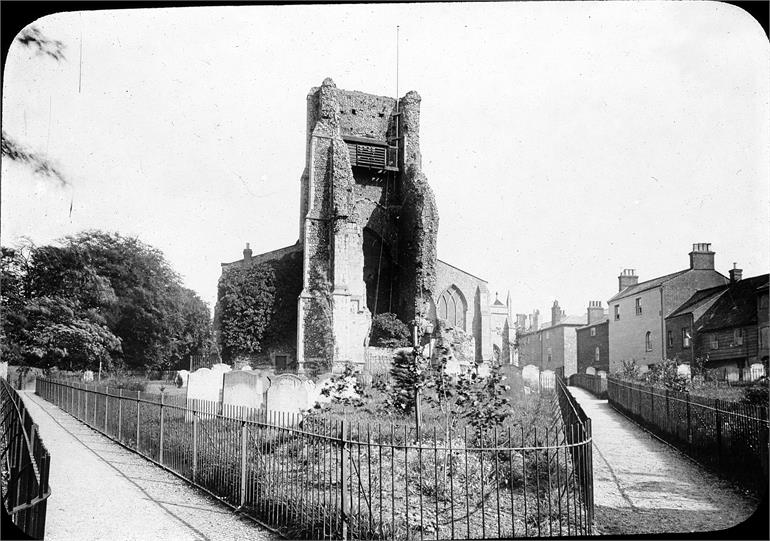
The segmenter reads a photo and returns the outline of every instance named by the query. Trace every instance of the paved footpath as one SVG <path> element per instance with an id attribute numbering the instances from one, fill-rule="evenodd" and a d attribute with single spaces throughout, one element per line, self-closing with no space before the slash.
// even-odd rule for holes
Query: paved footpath
<path id="1" fill-rule="evenodd" d="M 742 522 L 754 512 L 760 503 L 730 483 L 717 477 L 653 436 L 613 409 L 606 400 L 600 400 L 587 391 L 576 387 L 568 388 L 592 421 L 595 514 L 596 534 L 627 534 L 703 532 L 726 528 Z"/>
<path id="2" fill-rule="evenodd" d="M 52 457 L 50 475 L 52 493 L 48 501 L 45 536 L 47 540 L 188 540 L 223 540 L 246 539 L 259 541 L 278 539 L 276 535 L 235 514 L 226 506 L 141 457 L 125 449 L 31 392 L 21 392 L 22 396 L 30 414 L 39 427 L 42 438 Z"/>

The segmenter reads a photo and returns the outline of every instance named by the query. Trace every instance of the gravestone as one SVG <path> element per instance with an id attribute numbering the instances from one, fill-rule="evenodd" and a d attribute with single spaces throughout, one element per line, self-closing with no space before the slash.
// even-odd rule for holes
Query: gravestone
<path id="1" fill-rule="evenodd" d="M 269 418 L 278 423 L 283 419 L 284 423 L 299 422 L 301 412 L 311 408 L 316 394 L 316 386 L 312 381 L 303 379 L 297 376 L 289 374 L 282 374 L 271 379 L 271 385 L 267 395 L 267 407 Z"/>
<path id="2" fill-rule="evenodd" d="M 258 374 L 250 370 L 240 370 L 225 373 L 223 379 L 223 404 L 256 409 L 262 408 L 264 391 L 263 386 L 263 378 Z"/>
<path id="3" fill-rule="evenodd" d="M 483 378 L 487 378 L 491 372 L 491 368 L 490 363 L 486 362 L 482 362 L 477 365 L 477 373 L 478 377 Z"/>
<path id="4" fill-rule="evenodd" d="M 82 380 L 83 382 L 88 383 L 93 382 L 94 376 L 93 371 L 89 370 L 87 370 L 83 373 Z"/>
<path id="5" fill-rule="evenodd" d="M 596 373 L 596 371 L 594 367 L 587 367 L 585 371 L 586 374 L 589 375 L 595 375 Z"/>
<path id="6" fill-rule="evenodd" d="M 765 366 L 761 363 L 754 363 L 750 365 L 750 377 L 751 381 L 755 381 L 766 375 L 765 374 Z M 1 374 L 1 368 L 0 370 L 0 376 Z"/>
<path id="7" fill-rule="evenodd" d="M 193 400 L 211 402 L 215 404 L 206 404 L 207 411 L 218 411 L 218 407 L 221 403 L 223 384 L 223 378 L 225 373 L 231 369 L 228 365 L 215 365 L 211 368 L 201 368 L 189 374 L 188 378 L 187 393 L 187 404 L 189 409 L 193 407 Z M 187 421 L 192 421 L 192 417 L 189 413 L 185 416 Z M 206 415 L 206 417 L 211 417 L 211 415 Z"/>
<path id="8" fill-rule="evenodd" d="M 8 378 L 8 362 L 6 361 L 2 361 L 4 362 L 0 362 L 0 379 L 4 379 L 7 380 Z"/>
<path id="9" fill-rule="evenodd" d="M 691 377 L 690 365 L 688 364 L 681 364 L 677 366 L 677 375 L 683 376 L 689 378 Z"/>
<path id="10" fill-rule="evenodd" d="M 602 378 L 605 379 L 607 378 L 607 372 L 603 370 L 601 370 L 597 372 L 597 375 Z"/>
<path id="11" fill-rule="evenodd" d="M 525 386 L 531 388 L 539 388 L 539 380 L 540 372 L 539 368 L 535 365 L 530 364 L 525 366 L 522 370 L 522 378 Z"/>
<path id="12" fill-rule="evenodd" d="M 735 367 L 731 366 L 726 368 L 726 379 L 730 382 L 737 382 L 739 379 L 739 370 Z"/>

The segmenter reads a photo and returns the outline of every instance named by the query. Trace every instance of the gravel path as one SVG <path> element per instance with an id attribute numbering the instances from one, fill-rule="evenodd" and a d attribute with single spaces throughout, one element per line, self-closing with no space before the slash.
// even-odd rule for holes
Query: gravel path
<path id="1" fill-rule="evenodd" d="M 610 407 L 607 400 L 600 400 L 582 388 L 568 387 L 592 421 L 595 516 L 596 533 L 606 535 L 693 532 L 702 532 L 726 528 L 742 522 L 754 512 L 759 502 L 727 481 L 722 480 L 698 465 L 679 452 L 651 435 Z"/>
<path id="2" fill-rule="evenodd" d="M 52 493 L 48 501 L 45 536 L 47 540 L 153 540 L 168 539 L 223 540 L 246 539 L 257 541 L 279 539 L 276 535 L 235 514 L 227 507 L 141 457 L 123 448 L 31 392 L 22 392 L 23 399 L 32 417 L 38 425 L 44 442 L 52 456 L 50 478 Z"/>

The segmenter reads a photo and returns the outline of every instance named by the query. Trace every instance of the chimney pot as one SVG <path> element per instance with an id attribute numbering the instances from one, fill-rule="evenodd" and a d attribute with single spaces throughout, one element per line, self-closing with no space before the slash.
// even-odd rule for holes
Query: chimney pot
<path id="1" fill-rule="evenodd" d="M 627 268 L 622 271 L 618 278 L 619 282 L 619 291 L 623 290 L 638 283 L 638 277 L 635 272 L 635 269 L 629 269 Z"/>
<path id="2" fill-rule="evenodd" d="M 694 243 L 692 251 L 689 253 L 690 261 L 690 270 L 715 270 L 714 259 L 715 253 L 710 249 L 711 243 Z"/>
<path id="3" fill-rule="evenodd" d="M 244 261 L 246 264 L 250 264 L 252 259 L 252 251 L 250 247 L 249 243 L 246 243 L 246 247 L 243 251 L 243 257 Z"/>
<path id="4" fill-rule="evenodd" d="M 730 279 L 730 283 L 735 283 L 741 280 L 742 278 L 742 269 L 737 268 L 737 263 L 734 263 L 733 270 L 732 268 L 729 272 Z"/>

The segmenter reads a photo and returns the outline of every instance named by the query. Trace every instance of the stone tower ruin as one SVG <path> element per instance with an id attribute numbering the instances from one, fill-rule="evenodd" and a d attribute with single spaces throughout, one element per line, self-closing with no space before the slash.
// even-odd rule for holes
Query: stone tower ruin
<path id="1" fill-rule="evenodd" d="M 339 89 L 328 77 L 319 88 L 313 88 L 307 98 L 306 164 L 301 180 L 299 245 L 303 247 L 302 288 L 297 307 L 297 359 L 300 372 L 306 363 L 325 361 L 330 358 L 335 362 L 362 362 L 373 315 L 391 311 L 406 323 L 428 315 L 436 287 L 436 243 L 438 216 L 433 194 L 422 171 L 419 144 L 420 96 L 413 91 L 398 99 Z"/>

